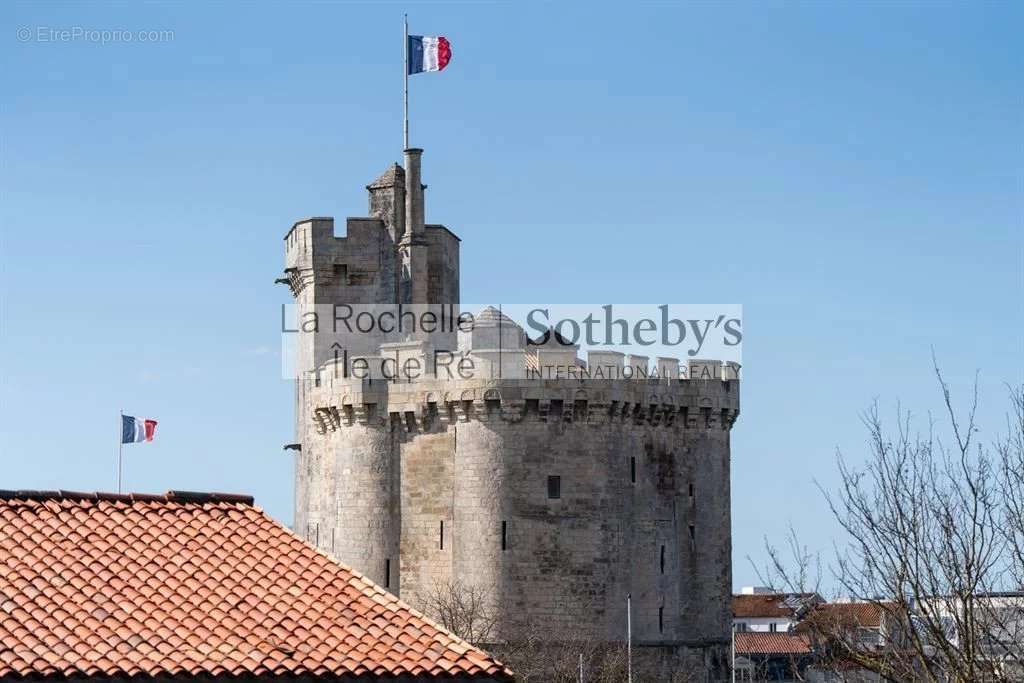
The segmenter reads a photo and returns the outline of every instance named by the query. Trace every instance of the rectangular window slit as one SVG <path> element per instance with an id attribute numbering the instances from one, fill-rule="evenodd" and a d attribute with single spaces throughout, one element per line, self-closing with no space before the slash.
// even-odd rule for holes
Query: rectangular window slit
<path id="1" fill-rule="evenodd" d="M 547 480 L 548 498 L 551 499 L 560 499 L 560 476 L 556 475 L 548 476 Z"/>
<path id="2" fill-rule="evenodd" d="M 689 526 L 689 534 L 691 545 L 691 546 L 694 544 L 695 540 L 695 525 L 691 524 Z"/>
<path id="3" fill-rule="evenodd" d="M 689 497 L 692 498 L 694 497 L 694 485 L 690 482 L 688 489 Z"/>
<path id="4" fill-rule="evenodd" d="M 659 605 L 658 616 L 658 625 L 659 633 L 663 633 L 663 623 L 664 607 Z"/>
<path id="5" fill-rule="evenodd" d="M 440 521 L 439 536 L 439 547 L 442 551 L 444 548 L 444 521 L 442 520 Z"/>
<path id="6" fill-rule="evenodd" d="M 390 585 L 390 573 L 391 563 L 390 558 L 385 558 L 385 577 L 384 587 L 389 589 Z"/>
<path id="7" fill-rule="evenodd" d="M 661 544 L 660 551 L 660 573 L 664 574 L 665 570 L 665 546 Z"/>
<path id="8" fill-rule="evenodd" d="M 502 551 L 507 550 L 507 522 L 502 520 L 501 525 L 501 547 Z"/>
<path id="9" fill-rule="evenodd" d="M 636 459 L 633 455 L 630 460 L 630 475 L 631 483 L 636 483 Z"/>

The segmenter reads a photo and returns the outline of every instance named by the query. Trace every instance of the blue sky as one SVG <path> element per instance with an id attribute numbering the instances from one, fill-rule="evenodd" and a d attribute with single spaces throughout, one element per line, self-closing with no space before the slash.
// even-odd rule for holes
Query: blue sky
<path id="1" fill-rule="evenodd" d="M 982 436 L 992 437 L 1002 421 L 1006 382 L 1022 382 L 1021 95 L 1020 4 L 994 3 L 537 4 L 503 3 L 409 4 L 412 31 L 449 36 L 455 57 L 446 72 L 414 77 L 412 142 L 423 147 L 428 221 L 445 223 L 462 237 L 462 296 L 465 301 L 737 302 L 745 308 L 743 411 L 732 436 L 735 585 L 754 582 L 746 555 L 759 556 L 763 536 L 780 540 L 790 521 L 811 548 L 830 549 L 838 531 L 811 480 L 834 485 L 836 447 L 858 460 L 867 440 L 857 415 L 876 397 L 890 413 L 899 401 L 923 417 L 941 399 L 930 372 L 932 347 L 961 400 L 980 372 Z M 280 376 L 278 307 L 289 295 L 271 283 L 282 269 L 282 236 L 299 217 L 364 215 L 366 184 L 401 155 L 401 4 L 13 4 L 0 8 L 2 178 L 0 488 L 113 489 L 118 410 L 161 420 L 155 443 L 126 448 L 126 482 L 130 490 L 192 489 L 249 492 L 276 518 L 292 521 L 291 460 L 280 448 L 292 435 L 292 389 Z M 38 29 L 172 30 L 174 38 L 155 43 L 39 40 Z"/>

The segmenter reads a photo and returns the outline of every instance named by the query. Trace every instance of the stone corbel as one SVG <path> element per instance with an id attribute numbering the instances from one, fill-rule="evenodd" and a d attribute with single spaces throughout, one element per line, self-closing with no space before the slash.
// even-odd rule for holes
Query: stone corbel
<path id="1" fill-rule="evenodd" d="M 501 416 L 504 421 L 511 423 L 517 423 L 523 420 L 525 409 L 525 400 L 517 399 L 513 400 L 503 400 L 501 404 Z"/>

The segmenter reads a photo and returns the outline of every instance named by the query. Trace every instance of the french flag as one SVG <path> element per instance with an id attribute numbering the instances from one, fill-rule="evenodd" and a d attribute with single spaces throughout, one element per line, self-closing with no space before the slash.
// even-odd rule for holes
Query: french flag
<path id="1" fill-rule="evenodd" d="M 133 443 L 153 440 L 157 424 L 156 420 L 140 418 L 126 415 L 122 415 L 122 434 L 121 443 Z"/>
<path id="2" fill-rule="evenodd" d="M 408 35 L 408 74 L 412 74 L 443 70 L 448 64 L 451 58 L 451 49 L 449 41 L 444 36 L 428 36 Z"/>

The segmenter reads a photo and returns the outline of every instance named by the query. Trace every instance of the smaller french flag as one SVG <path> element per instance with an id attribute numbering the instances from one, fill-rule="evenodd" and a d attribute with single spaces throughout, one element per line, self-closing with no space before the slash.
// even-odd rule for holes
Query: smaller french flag
<path id="1" fill-rule="evenodd" d="M 121 443 L 133 443 L 153 440 L 157 424 L 156 420 L 135 417 L 126 415 L 122 415 L 122 432 Z"/>
<path id="2" fill-rule="evenodd" d="M 451 58 L 451 47 L 449 41 L 443 36 L 430 36 L 408 35 L 408 74 L 412 74 L 443 70 L 448 64 Z"/>

